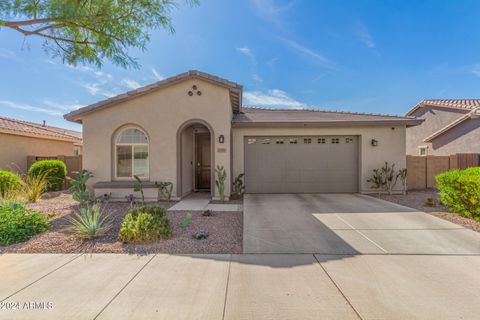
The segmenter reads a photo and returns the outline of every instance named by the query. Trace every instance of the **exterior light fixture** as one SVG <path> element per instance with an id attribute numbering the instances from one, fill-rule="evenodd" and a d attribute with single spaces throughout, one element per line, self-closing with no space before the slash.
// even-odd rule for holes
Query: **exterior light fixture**
<path id="1" fill-rule="evenodd" d="M 218 142 L 221 144 L 223 144 L 225 140 L 224 135 L 220 135 L 218 138 Z"/>
<path id="2" fill-rule="evenodd" d="M 378 146 L 378 140 L 374 139 L 373 139 L 371 141 L 371 146 L 375 146 L 374 147 Z"/>

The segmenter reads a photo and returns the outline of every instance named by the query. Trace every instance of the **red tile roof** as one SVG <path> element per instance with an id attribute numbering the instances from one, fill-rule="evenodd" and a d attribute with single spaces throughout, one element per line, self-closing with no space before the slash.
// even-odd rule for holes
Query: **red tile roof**
<path id="1" fill-rule="evenodd" d="M 412 109 L 408 111 L 406 115 L 409 116 L 418 109 L 425 106 L 430 106 L 441 107 L 461 109 L 469 111 L 475 108 L 480 107 L 480 99 L 426 99 L 415 105 Z"/>
<path id="2" fill-rule="evenodd" d="M 35 136 L 59 140 L 64 140 L 71 141 L 77 143 L 82 143 L 82 133 L 75 131 L 51 126 L 34 123 L 26 121 L 9 118 L 0 116 L 0 131 L 5 132 L 12 134 Z"/>

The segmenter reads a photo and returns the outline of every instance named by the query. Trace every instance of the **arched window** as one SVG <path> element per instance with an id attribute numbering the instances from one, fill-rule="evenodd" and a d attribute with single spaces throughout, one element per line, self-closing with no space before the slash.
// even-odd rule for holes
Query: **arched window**
<path id="1" fill-rule="evenodd" d="M 117 135 L 115 143 L 115 150 L 116 178 L 131 178 L 135 175 L 142 179 L 147 179 L 149 175 L 148 155 L 149 149 L 147 136 L 143 131 L 137 128 L 126 128 Z"/>

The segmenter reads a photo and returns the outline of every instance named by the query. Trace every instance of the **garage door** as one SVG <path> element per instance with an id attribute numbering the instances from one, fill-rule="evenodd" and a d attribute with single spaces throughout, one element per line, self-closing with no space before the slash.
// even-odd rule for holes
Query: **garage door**
<path id="1" fill-rule="evenodd" d="M 358 136 L 300 136 L 287 137 L 273 136 L 271 137 L 245 137 L 245 184 L 247 193 L 307 193 L 330 192 L 358 192 Z"/>

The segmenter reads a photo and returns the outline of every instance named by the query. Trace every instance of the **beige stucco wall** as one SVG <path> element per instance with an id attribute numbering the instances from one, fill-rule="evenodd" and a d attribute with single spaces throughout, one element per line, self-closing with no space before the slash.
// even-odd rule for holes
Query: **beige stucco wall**
<path id="1" fill-rule="evenodd" d="M 447 155 L 468 152 L 470 146 L 479 151 L 470 151 L 473 152 L 480 152 L 480 138 L 476 138 L 477 142 L 469 146 L 468 143 L 473 141 L 467 137 L 461 137 L 460 131 L 464 130 L 467 133 L 472 132 L 471 128 L 466 129 L 465 123 L 460 125 L 458 128 L 451 132 L 446 133 L 441 139 L 443 143 L 429 143 L 422 141 L 427 137 L 466 114 L 470 110 L 460 110 L 452 108 L 426 106 L 417 110 L 413 115 L 424 120 L 421 125 L 407 128 L 406 135 L 407 135 L 406 144 L 407 148 L 406 151 L 408 155 L 419 155 L 419 146 L 428 146 L 428 155 Z M 451 143 L 445 143 L 448 139 Z"/>
<path id="2" fill-rule="evenodd" d="M 405 126 L 391 127 L 373 127 L 342 127 L 320 128 L 234 128 L 233 133 L 233 177 L 244 172 L 244 137 L 253 136 L 297 136 L 320 135 L 355 135 L 359 136 L 359 181 L 360 191 L 365 193 L 372 192 L 370 185 L 366 180 L 372 175 L 373 169 L 381 167 L 387 160 L 390 164 L 395 163 L 397 169 L 406 168 L 405 143 Z M 370 145 L 372 139 L 378 140 L 378 146 L 374 147 Z M 401 186 L 398 183 L 396 190 L 400 190 Z"/>
<path id="3" fill-rule="evenodd" d="M 55 140 L 38 138 L 0 133 L 0 169 L 18 171 L 21 173 L 25 173 L 27 169 L 27 156 L 31 155 L 38 156 L 50 156 L 65 155 L 72 156 L 74 147 L 73 142 L 67 142 Z"/>
<path id="4" fill-rule="evenodd" d="M 174 183 L 174 196 L 177 196 L 177 179 L 177 131 L 182 124 L 192 119 L 201 119 L 208 123 L 213 129 L 215 135 L 211 139 L 214 150 L 215 165 L 221 165 L 225 167 L 226 171 L 230 173 L 230 135 L 232 114 L 228 89 L 197 79 L 191 79 L 121 103 L 112 107 L 97 111 L 82 117 L 84 146 L 83 151 L 83 167 L 93 172 L 94 178 L 90 180 L 90 187 L 94 182 L 114 180 L 113 163 L 113 146 L 112 137 L 117 130 L 123 126 L 131 124 L 137 125 L 145 130 L 150 138 L 149 155 L 150 181 L 169 181 Z M 190 96 L 186 93 L 195 85 L 203 94 Z M 217 141 L 220 134 L 225 135 L 225 144 L 219 145 Z M 226 195 L 230 195 L 230 176 L 226 183 Z M 218 152 L 218 147 L 225 148 L 227 152 Z"/>

